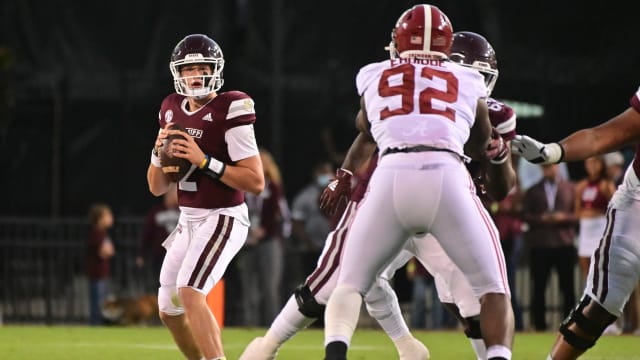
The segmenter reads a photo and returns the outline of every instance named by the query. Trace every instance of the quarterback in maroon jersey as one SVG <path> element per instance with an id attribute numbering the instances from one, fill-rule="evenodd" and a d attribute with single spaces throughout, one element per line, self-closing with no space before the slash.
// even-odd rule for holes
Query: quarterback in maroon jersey
<path id="1" fill-rule="evenodd" d="M 259 194 L 263 190 L 265 181 L 253 127 L 255 120 L 254 101 L 246 94 L 239 91 L 217 92 L 223 84 L 222 73 L 225 61 L 219 45 L 204 34 L 193 34 L 182 39 L 173 50 L 170 65 L 176 93 L 166 97 L 162 103 L 159 115 L 160 130 L 155 142 L 147 175 L 148 185 L 152 194 L 160 196 L 169 189 L 170 182 L 161 169 L 158 151 L 169 151 L 176 157 L 187 159 L 192 165 L 189 171 L 178 183 L 178 200 L 181 212 L 177 227 L 164 242 L 167 253 L 161 269 L 158 299 L 161 319 L 170 331 L 176 343 L 187 359 L 225 359 L 218 325 L 206 302 L 206 295 L 220 279 L 229 263 L 245 242 L 249 224 L 248 211 L 244 201 L 244 192 Z M 160 149 L 167 136 L 180 133 L 185 139 L 173 139 L 169 149 Z M 186 134 L 171 128 L 171 124 L 178 124 L 186 129 Z"/>

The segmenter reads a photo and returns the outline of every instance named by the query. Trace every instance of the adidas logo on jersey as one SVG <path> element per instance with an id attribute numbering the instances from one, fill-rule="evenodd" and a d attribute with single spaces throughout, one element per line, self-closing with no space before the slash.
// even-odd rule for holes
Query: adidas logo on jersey
<path id="1" fill-rule="evenodd" d="M 210 121 L 210 122 L 212 121 L 212 117 L 211 113 L 206 113 L 208 114 L 203 117 L 202 116 L 202 120 L 206 121 Z"/>

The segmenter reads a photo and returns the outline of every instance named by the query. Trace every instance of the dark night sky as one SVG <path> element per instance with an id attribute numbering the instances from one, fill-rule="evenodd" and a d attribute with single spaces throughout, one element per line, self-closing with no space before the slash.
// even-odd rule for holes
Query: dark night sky
<path id="1" fill-rule="evenodd" d="M 402 1 L 334 1 L 310 2 L 282 0 L 280 12 L 275 1 L 192 1 L 180 3 L 158 0 L 96 2 L 64 1 L 4 0 L 0 5 L 0 146 L 5 154 L 1 182 L 6 192 L 0 215 L 83 215 L 91 201 L 109 201 L 118 214 L 143 214 L 155 200 L 146 189 L 145 172 L 157 125 L 157 109 L 163 97 L 173 91 L 168 66 L 169 55 L 176 42 L 189 33 L 205 32 L 221 44 L 226 60 L 224 90 L 241 89 L 256 99 L 258 142 L 276 150 L 290 198 L 306 183 L 314 161 L 329 155 L 319 133 L 330 133 L 338 150 L 344 151 L 355 134 L 352 120 L 357 108 L 354 80 L 357 70 L 365 64 L 385 58 L 390 31 L 400 13 L 416 2 Z M 552 141 L 579 128 L 595 125 L 622 110 L 639 84 L 640 53 L 637 44 L 637 14 L 626 8 L 628 2 L 585 1 L 581 2 L 480 0 L 472 1 L 433 1 L 450 17 L 455 30 L 471 30 L 486 35 L 496 48 L 501 72 L 494 97 L 542 104 L 545 108 L 544 118 L 520 118 L 519 131 Z M 274 91 L 274 37 L 281 33 L 282 104 L 281 131 L 275 137 L 272 103 Z M 52 161 L 56 148 L 60 155 L 59 167 Z M 51 186 L 58 168 L 60 186 Z M 59 197 L 58 207 L 52 204 L 55 188 Z"/>

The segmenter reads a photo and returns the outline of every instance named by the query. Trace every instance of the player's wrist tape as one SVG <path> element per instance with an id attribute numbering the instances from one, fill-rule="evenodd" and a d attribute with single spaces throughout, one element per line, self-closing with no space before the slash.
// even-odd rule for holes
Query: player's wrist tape
<path id="1" fill-rule="evenodd" d="M 338 176 L 345 175 L 345 173 L 349 175 L 349 176 L 353 176 L 353 175 L 352 171 L 342 168 L 338 168 L 336 171 L 336 175 Z"/>
<path id="2" fill-rule="evenodd" d="M 562 161 L 564 157 L 564 149 L 560 143 L 554 142 L 555 143 L 546 144 L 546 148 L 545 150 L 547 154 L 547 163 L 558 163 Z"/>
<path id="3" fill-rule="evenodd" d="M 161 168 L 162 166 L 160 160 L 157 149 L 154 147 L 152 150 L 150 162 L 154 167 Z"/>
<path id="4" fill-rule="evenodd" d="M 505 146 L 504 147 L 500 154 L 499 154 L 494 158 L 489 160 L 491 164 L 498 165 L 500 165 L 506 162 L 508 158 L 508 148 L 509 147 Z"/>
<path id="5" fill-rule="evenodd" d="M 205 174 L 215 179 L 218 179 L 222 177 L 226 169 L 226 164 L 210 156 L 205 155 L 205 160 L 204 164 L 201 168 Z"/>

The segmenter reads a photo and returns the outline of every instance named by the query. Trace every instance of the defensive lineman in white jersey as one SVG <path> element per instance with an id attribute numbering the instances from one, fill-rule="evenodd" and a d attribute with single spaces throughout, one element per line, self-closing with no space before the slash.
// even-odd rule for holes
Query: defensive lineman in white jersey
<path id="1" fill-rule="evenodd" d="M 491 129 L 485 99 L 487 90 L 481 75 L 476 71 L 445 61 L 450 51 L 452 36 L 451 23 L 440 10 L 431 5 L 417 5 L 402 14 L 396 25 L 391 46 L 392 59 L 366 66 L 357 74 L 356 83 L 362 101 L 358 124 L 361 131 L 371 135 L 381 150 L 380 162 L 354 220 L 343 256 L 343 262 L 337 286 L 329 300 L 325 317 L 326 360 L 346 360 L 346 351 L 357 322 L 362 299 L 379 273 L 401 250 L 407 238 L 420 233 L 431 233 L 466 276 L 476 296 L 481 299 L 481 327 L 487 348 L 488 359 L 510 359 L 513 336 L 513 319 L 503 257 L 496 229 L 475 193 L 474 183 L 464 165 L 465 153 L 476 159 L 481 159 L 486 149 Z M 400 58 L 393 57 L 396 50 Z"/>

